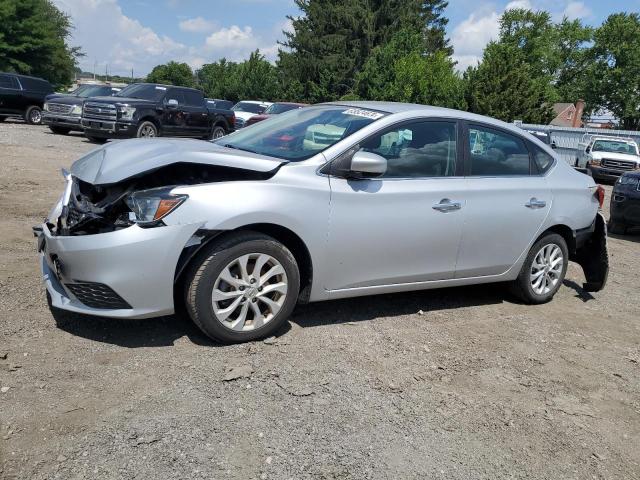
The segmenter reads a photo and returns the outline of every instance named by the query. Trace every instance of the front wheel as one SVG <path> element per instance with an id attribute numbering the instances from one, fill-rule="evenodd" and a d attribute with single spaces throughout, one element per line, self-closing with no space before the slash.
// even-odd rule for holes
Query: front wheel
<path id="1" fill-rule="evenodd" d="M 150 121 L 143 121 L 139 126 L 137 130 L 136 137 L 139 138 L 153 138 L 158 136 L 158 129 L 155 124 Z"/>
<path id="2" fill-rule="evenodd" d="M 511 285 L 512 292 L 520 299 L 527 304 L 541 304 L 550 301 L 560 288 L 565 277 L 569 259 L 568 250 L 565 240 L 561 235 L 554 233 L 548 233 L 538 240 L 531 248 L 517 279 Z"/>
<path id="3" fill-rule="evenodd" d="M 37 106 L 30 106 L 25 113 L 25 120 L 28 124 L 35 125 L 40 125 L 42 122 L 42 113 L 41 109 Z"/>
<path id="4" fill-rule="evenodd" d="M 240 343 L 266 337 L 277 331 L 286 321 L 296 304 L 300 285 L 298 266 L 294 257 L 286 247 L 271 237 L 253 232 L 240 232 L 216 242 L 195 260 L 185 279 L 185 302 L 189 315 L 197 326 L 210 338 L 225 343 Z"/>

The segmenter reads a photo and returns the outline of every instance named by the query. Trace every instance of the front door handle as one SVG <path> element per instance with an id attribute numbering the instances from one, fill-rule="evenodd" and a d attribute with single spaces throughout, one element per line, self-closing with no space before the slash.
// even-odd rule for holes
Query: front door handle
<path id="1" fill-rule="evenodd" d="M 525 207 L 532 209 L 538 209 L 546 207 L 546 202 L 542 200 L 538 200 L 538 199 L 534 197 L 532 198 L 531 198 L 529 202 L 525 204 Z"/>
<path id="2" fill-rule="evenodd" d="M 444 213 L 461 209 L 461 203 L 457 202 L 453 202 L 447 198 L 443 198 L 439 203 L 432 206 L 433 209 Z"/>

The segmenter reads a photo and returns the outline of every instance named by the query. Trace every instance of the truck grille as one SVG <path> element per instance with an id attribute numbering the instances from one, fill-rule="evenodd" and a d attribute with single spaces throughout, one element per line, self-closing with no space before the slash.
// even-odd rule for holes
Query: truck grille
<path id="1" fill-rule="evenodd" d="M 48 103 L 48 111 L 52 113 L 67 114 L 69 114 L 72 110 L 74 106 L 74 105 L 61 104 L 55 103 Z"/>
<path id="2" fill-rule="evenodd" d="M 66 283 L 65 285 L 69 290 L 80 302 L 89 307 L 99 309 L 131 309 L 132 307 L 114 291 L 109 286 L 100 283 L 86 282 L 80 283 Z"/>
<path id="3" fill-rule="evenodd" d="M 604 158 L 601 162 L 601 165 L 604 167 L 613 168 L 621 170 L 634 170 L 636 167 L 636 163 L 632 161 L 628 161 L 609 159 Z"/>
<path id="4" fill-rule="evenodd" d="M 83 109 L 83 118 L 90 119 L 113 121 L 117 120 L 117 111 L 115 105 L 103 103 L 85 102 Z"/>

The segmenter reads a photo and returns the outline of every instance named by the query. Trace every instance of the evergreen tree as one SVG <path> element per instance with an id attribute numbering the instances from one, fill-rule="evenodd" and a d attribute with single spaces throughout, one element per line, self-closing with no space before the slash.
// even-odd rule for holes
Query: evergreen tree
<path id="1" fill-rule="evenodd" d="M 79 49 L 70 47 L 67 42 L 70 36 L 72 26 L 69 17 L 58 9 L 50 0 L 1 0 L 0 5 L 0 71 L 10 71 L 44 78 L 56 86 L 68 85 L 72 82 L 77 59 L 81 54 Z"/>
<path id="2" fill-rule="evenodd" d="M 528 123 L 536 123 L 547 124 L 553 117 L 549 95 L 548 84 L 533 75 L 532 67 L 525 61 L 523 53 L 515 46 L 501 43 L 491 42 L 485 49 L 481 63 L 476 68 L 469 68 L 465 74 L 465 78 L 467 82 L 466 99 L 470 111 L 510 122 L 518 119 Z"/>

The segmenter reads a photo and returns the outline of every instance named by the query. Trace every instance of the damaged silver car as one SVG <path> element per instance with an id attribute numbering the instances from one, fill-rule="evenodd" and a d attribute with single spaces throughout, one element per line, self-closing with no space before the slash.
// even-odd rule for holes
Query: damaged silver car
<path id="1" fill-rule="evenodd" d="M 583 266 L 588 292 L 603 289 L 608 271 L 605 224 L 598 210 L 604 194 L 591 178 L 573 170 L 541 142 L 516 127 L 488 118 L 443 108 L 376 102 L 350 102 L 318 105 L 285 113 L 213 142 L 171 139 L 136 139 L 111 143 L 79 159 L 64 176 L 66 184 L 63 194 L 43 224 L 35 228 L 44 279 L 53 307 L 94 315 L 125 318 L 142 318 L 170 314 L 183 302 L 194 322 L 211 338 L 224 342 L 241 342 L 271 335 L 287 320 L 297 302 L 309 302 L 373 294 L 505 281 L 525 304 L 549 302 L 561 286 L 570 260 Z"/>

